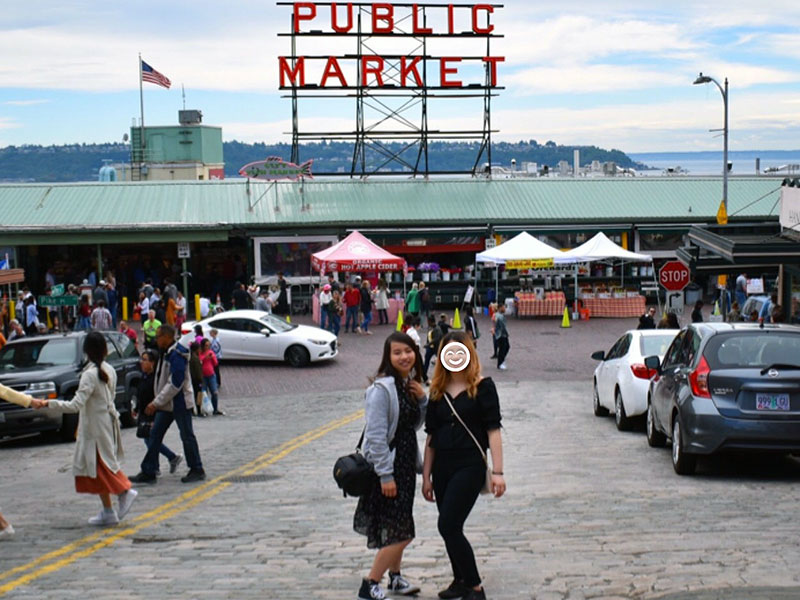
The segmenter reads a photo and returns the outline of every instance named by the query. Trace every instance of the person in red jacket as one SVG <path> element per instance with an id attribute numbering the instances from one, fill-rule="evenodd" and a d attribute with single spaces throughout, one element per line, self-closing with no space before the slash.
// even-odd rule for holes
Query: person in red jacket
<path id="1" fill-rule="evenodd" d="M 218 407 L 218 386 L 216 377 L 215 368 L 219 363 L 214 352 L 211 348 L 211 340 L 204 338 L 201 344 L 199 359 L 202 365 L 204 386 L 206 390 L 210 392 L 214 415 L 225 415 Z"/>
<path id="2" fill-rule="evenodd" d="M 359 289 L 354 287 L 351 283 L 347 283 L 344 296 L 344 303 L 346 307 L 346 313 L 345 332 L 351 331 L 355 333 L 358 327 L 358 314 L 361 297 Z"/>
<path id="3" fill-rule="evenodd" d="M 136 345 L 138 338 L 137 332 L 128 326 L 127 322 L 123 320 L 119 324 L 119 331 L 124 334 Z"/>

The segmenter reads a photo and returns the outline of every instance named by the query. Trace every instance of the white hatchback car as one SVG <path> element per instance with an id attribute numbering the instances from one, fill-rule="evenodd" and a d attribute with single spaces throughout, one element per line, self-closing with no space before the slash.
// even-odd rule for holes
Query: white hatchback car
<path id="1" fill-rule="evenodd" d="M 605 416 L 614 411 L 616 424 L 619 430 L 629 430 L 633 425 L 633 417 L 645 414 L 647 410 L 647 397 L 649 382 L 655 371 L 647 368 L 644 364 L 644 357 L 657 355 L 662 359 L 670 344 L 680 330 L 676 329 L 653 329 L 649 330 L 630 330 L 620 337 L 608 352 L 598 351 L 592 354 L 593 359 L 601 361 L 595 370 L 593 381 L 593 407 L 595 416 Z"/>
<path id="2" fill-rule="evenodd" d="M 285 361 L 296 367 L 302 367 L 309 363 L 331 359 L 337 356 L 338 350 L 337 338 L 332 333 L 317 327 L 291 324 L 280 318 L 263 311 L 253 310 L 237 310 L 219 313 L 198 322 L 185 322 L 181 328 L 181 343 L 188 348 L 195 338 L 194 327 L 199 324 L 203 331 L 203 336 L 210 339 L 210 329 L 217 329 L 222 351 L 222 360 L 268 360 Z"/>

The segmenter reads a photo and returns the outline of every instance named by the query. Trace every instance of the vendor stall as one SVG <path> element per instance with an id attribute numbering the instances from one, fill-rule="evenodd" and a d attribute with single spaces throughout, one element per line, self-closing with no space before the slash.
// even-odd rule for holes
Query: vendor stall
<path id="1" fill-rule="evenodd" d="M 395 256 L 374 243 L 357 231 L 353 231 L 350 235 L 332 246 L 311 255 L 311 267 L 320 273 L 320 280 L 326 273 L 335 272 L 353 273 L 374 272 L 381 274 L 385 272 L 403 270 L 406 266 L 406 262 L 403 258 Z M 398 310 L 402 310 L 402 299 L 390 298 L 388 312 L 391 323 L 396 320 Z M 318 299 L 315 294 L 314 303 L 312 307 L 315 320 L 319 321 Z"/>
<path id="2" fill-rule="evenodd" d="M 574 260 L 564 258 L 565 253 L 543 242 L 526 232 L 521 233 L 504 243 L 476 255 L 476 262 L 487 263 L 492 263 L 498 267 L 495 279 L 495 296 L 499 286 L 498 281 L 499 265 L 504 265 L 506 269 L 520 269 L 547 268 L 559 264 L 574 262 Z"/>
<path id="3" fill-rule="evenodd" d="M 624 275 L 618 287 L 584 287 L 578 292 L 579 301 L 591 317 L 635 317 L 643 314 L 646 303 L 645 297 L 639 294 L 637 290 L 625 290 Z M 652 263 L 652 256 L 631 252 L 619 246 L 613 242 L 602 232 L 598 232 L 595 236 L 583 244 L 571 250 L 564 252 L 564 256 L 577 263 L 584 262 L 606 261 L 617 262 L 647 262 Z M 620 273 L 625 273 L 623 268 Z"/>
<path id="4" fill-rule="evenodd" d="M 534 316 L 549 316 L 562 317 L 566 302 L 566 298 L 564 292 L 547 292 L 540 299 L 539 295 L 533 292 L 516 292 L 515 295 L 517 316 L 521 317 Z"/>

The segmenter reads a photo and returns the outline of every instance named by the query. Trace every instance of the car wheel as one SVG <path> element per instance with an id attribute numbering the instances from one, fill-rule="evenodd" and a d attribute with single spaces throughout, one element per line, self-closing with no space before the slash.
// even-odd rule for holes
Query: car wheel
<path id="1" fill-rule="evenodd" d="M 126 428 L 136 426 L 136 420 L 133 415 L 134 407 L 138 407 L 138 388 L 134 386 L 130 388 L 129 397 L 129 401 L 127 407 L 127 411 L 120 414 L 120 422 L 121 426 Z"/>
<path id="2" fill-rule="evenodd" d="M 79 415 L 77 414 L 64 414 L 62 417 L 62 424 L 59 433 L 60 440 L 65 443 L 74 442 L 77 437 L 77 430 Z"/>
<path id="3" fill-rule="evenodd" d="M 289 364 L 294 367 L 302 367 L 308 364 L 310 357 L 308 350 L 298 345 L 293 345 L 287 349 L 285 357 Z"/>
<path id="4" fill-rule="evenodd" d="M 648 443 L 650 447 L 664 447 L 666 443 L 666 435 L 658 430 L 655 423 L 655 417 L 653 408 L 649 398 L 648 399 L 648 406 L 646 416 L 646 434 Z"/>
<path id="5" fill-rule="evenodd" d="M 594 415 L 600 417 L 606 417 L 609 413 L 608 409 L 600 405 L 599 395 L 596 381 L 594 381 L 593 386 L 593 407 Z"/>
<path id="6" fill-rule="evenodd" d="M 632 429 L 632 421 L 626 414 L 620 389 L 616 387 L 615 394 L 615 420 L 618 431 L 626 431 Z"/>
<path id="7" fill-rule="evenodd" d="M 679 416 L 676 414 L 673 421 L 672 440 L 672 457 L 673 467 L 676 473 L 680 475 L 690 475 L 694 473 L 696 465 L 696 456 L 685 452 L 684 440 L 682 438 L 682 431 Z"/>

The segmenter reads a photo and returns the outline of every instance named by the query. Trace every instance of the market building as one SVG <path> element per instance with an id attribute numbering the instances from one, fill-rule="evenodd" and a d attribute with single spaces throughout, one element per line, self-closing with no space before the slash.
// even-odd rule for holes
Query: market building
<path id="1" fill-rule="evenodd" d="M 465 278 L 477 279 L 479 295 L 492 288 L 495 274 L 474 264 L 475 253 L 524 230 L 559 248 L 573 248 L 601 230 L 622 247 L 651 255 L 659 261 L 674 257 L 689 241 L 690 230 L 715 224 L 721 185 L 720 177 L 660 177 L 610 178 L 552 178 L 497 180 L 473 179 L 391 180 L 317 180 L 269 182 L 249 180 L 0 185 L 0 254 L 9 253 L 11 266 L 24 268 L 29 287 L 43 290 L 46 270 L 53 269 L 57 281 L 78 282 L 102 263 L 102 271 L 113 270 L 127 296 L 144 277 L 177 279 L 187 270 L 189 294 L 201 291 L 226 298 L 234 282 L 252 277 L 262 282 L 282 270 L 298 287 L 296 297 L 301 304 L 312 275 L 309 256 L 357 229 L 383 248 L 408 260 L 412 280 L 427 279 L 440 304 L 456 304 L 463 295 Z M 728 233 L 767 237 L 780 234 L 778 211 L 782 181 L 779 177 L 730 177 Z M 628 266 L 581 273 L 581 284 L 623 281 L 626 288 L 653 282 L 652 273 Z M 536 285 L 536 277 L 558 276 L 558 272 L 501 273 L 501 297 L 524 285 Z M 178 242 L 190 244 L 186 270 L 178 256 Z M 722 261 L 713 272 L 735 273 L 739 266 Z M 770 276 L 778 274 L 777 260 L 759 268 Z M 402 275 L 395 274 L 394 288 L 402 287 Z M 704 267 L 699 263 L 694 265 L 703 280 Z"/>

